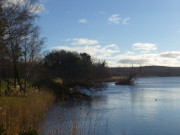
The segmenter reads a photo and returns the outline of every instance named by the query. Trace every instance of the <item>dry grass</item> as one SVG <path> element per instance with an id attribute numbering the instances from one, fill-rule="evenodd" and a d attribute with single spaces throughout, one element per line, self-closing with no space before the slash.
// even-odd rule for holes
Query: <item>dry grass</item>
<path id="1" fill-rule="evenodd" d="M 40 129 L 40 125 L 46 117 L 46 112 L 47 114 L 48 109 L 53 102 L 54 98 L 54 96 L 52 93 L 45 91 L 41 92 L 32 90 L 34 91 L 33 92 L 31 91 L 30 90 L 26 96 L 18 97 L 0 97 L 0 124 L 2 124 L 7 132 L 8 134 L 12 134 L 15 135 L 20 131 L 26 131 L 30 128 L 32 129 L 39 130 Z"/>
<path id="2" fill-rule="evenodd" d="M 106 135 L 108 133 L 107 128 L 107 123 L 103 122 L 101 122 L 105 119 L 103 117 L 103 113 L 95 114 L 93 112 L 89 112 L 88 113 L 86 109 L 74 108 L 73 112 L 72 110 L 63 112 L 57 112 L 56 115 L 53 115 L 54 119 L 53 123 L 46 123 L 45 121 L 47 116 L 47 112 L 49 108 L 52 104 L 54 99 L 54 95 L 52 93 L 45 91 L 41 92 L 32 90 L 34 91 L 29 91 L 27 95 L 22 96 L 18 97 L 0 97 L 0 125 L 2 124 L 9 135 L 17 135 L 19 131 L 28 131 L 29 129 L 30 128 L 38 131 L 40 134 L 45 135 L 97 135 L 102 134 Z M 101 124 L 104 123 L 104 125 Z"/>
<path id="3" fill-rule="evenodd" d="M 121 76 L 113 76 L 113 77 L 101 79 L 102 80 L 97 80 L 97 82 L 115 82 L 123 80 L 125 77 Z"/>

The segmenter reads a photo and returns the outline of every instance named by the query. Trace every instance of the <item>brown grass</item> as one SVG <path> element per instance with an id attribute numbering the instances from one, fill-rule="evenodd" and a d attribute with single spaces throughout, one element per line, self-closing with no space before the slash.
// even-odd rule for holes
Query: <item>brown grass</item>
<path id="1" fill-rule="evenodd" d="M 52 93 L 45 91 L 41 92 L 32 90 L 34 91 L 33 92 L 31 91 L 30 90 L 26 96 L 16 97 L 0 97 L 0 124 L 2 124 L 7 132 L 8 134 L 12 134 L 15 135 L 20 131 L 26 131 L 30 128 L 32 129 L 39 130 L 40 129 L 40 125 L 46 117 L 46 112 L 47 114 L 48 109 L 53 102 L 54 98 L 54 96 Z"/>
<path id="2" fill-rule="evenodd" d="M 125 77 L 121 76 L 114 76 L 112 77 L 106 78 L 99 80 L 96 81 L 98 82 L 115 82 L 123 80 Z"/>
<path id="3" fill-rule="evenodd" d="M 54 95 L 50 92 L 46 91 L 41 92 L 32 90 L 34 91 L 29 91 L 26 96 L 14 97 L 0 97 L 0 125 L 2 124 L 9 135 L 17 135 L 19 131 L 28 131 L 30 127 L 31 129 L 36 130 L 40 133 L 44 135 L 95 135 L 102 134 L 106 135 L 108 133 L 107 128 L 107 123 L 104 125 L 102 125 L 103 115 L 103 113 L 96 114 L 96 115 L 92 112 L 87 112 L 86 110 L 80 109 L 82 111 L 79 111 L 79 108 L 74 108 L 74 110 L 63 112 L 65 113 L 59 112 L 57 112 L 55 116 L 53 116 L 56 120 L 51 123 L 46 123 L 45 121 L 47 112 L 49 108 L 52 104 L 54 99 Z"/>

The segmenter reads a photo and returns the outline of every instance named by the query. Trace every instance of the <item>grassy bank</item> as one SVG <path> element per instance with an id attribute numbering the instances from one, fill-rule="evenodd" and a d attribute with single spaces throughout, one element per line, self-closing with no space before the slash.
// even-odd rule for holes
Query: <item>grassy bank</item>
<path id="1" fill-rule="evenodd" d="M 38 131 L 40 127 L 39 128 L 40 125 L 46 117 L 46 112 L 47 114 L 48 109 L 53 102 L 54 100 L 54 95 L 51 93 L 47 91 L 40 92 L 38 91 L 29 91 L 27 95 L 26 93 L 26 96 L 16 97 L 0 97 L 0 125 L 3 125 L 3 127 L 7 132 L 9 134 L 15 135 L 19 133 L 17 132 L 24 131 L 28 131 L 29 129 L 30 128 Z"/>

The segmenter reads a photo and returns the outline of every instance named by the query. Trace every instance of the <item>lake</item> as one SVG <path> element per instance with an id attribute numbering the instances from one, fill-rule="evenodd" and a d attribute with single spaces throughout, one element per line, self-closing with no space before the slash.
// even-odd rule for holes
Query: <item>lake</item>
<path id="1" fill-rule="evenodd" d="M 113 82 L 107 83 L 107 87 L 102 89 L 102 90 L 92 94 L 92 98 L 87 101 L 82 100 L 74 102 L 70 101 L 65 103 L 59 103 L 54 105 L 50 110 L 47 117 L 45 129 L 43 130 L 42 134 L 48 134 L 49 131 L 52 134 L 71 134 L 75 133 L 84 135 L 88 134 L 93 135 L 105 135 L 103 134 L 112 135 L 180 135 L 180 77 L 155 77 L 153 78 L 140 78 L 136 80 L 136 84 L 133 86 L 127 86 L 117 85 Z"/>

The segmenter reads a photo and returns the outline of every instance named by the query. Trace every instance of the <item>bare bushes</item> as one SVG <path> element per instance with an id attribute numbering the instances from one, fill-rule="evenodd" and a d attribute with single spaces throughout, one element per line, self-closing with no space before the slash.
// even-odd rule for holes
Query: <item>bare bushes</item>
<path id="1" fill-rule="evenodd" d="M 136 68 L 135 68 L 132 66 L 128 76 L 121 80 L 116 82 L 116 85 L 133 85 L 135 80 L 136 80 L 136 79 L 138 75 L 142 70 L 142 67 Z"/>

